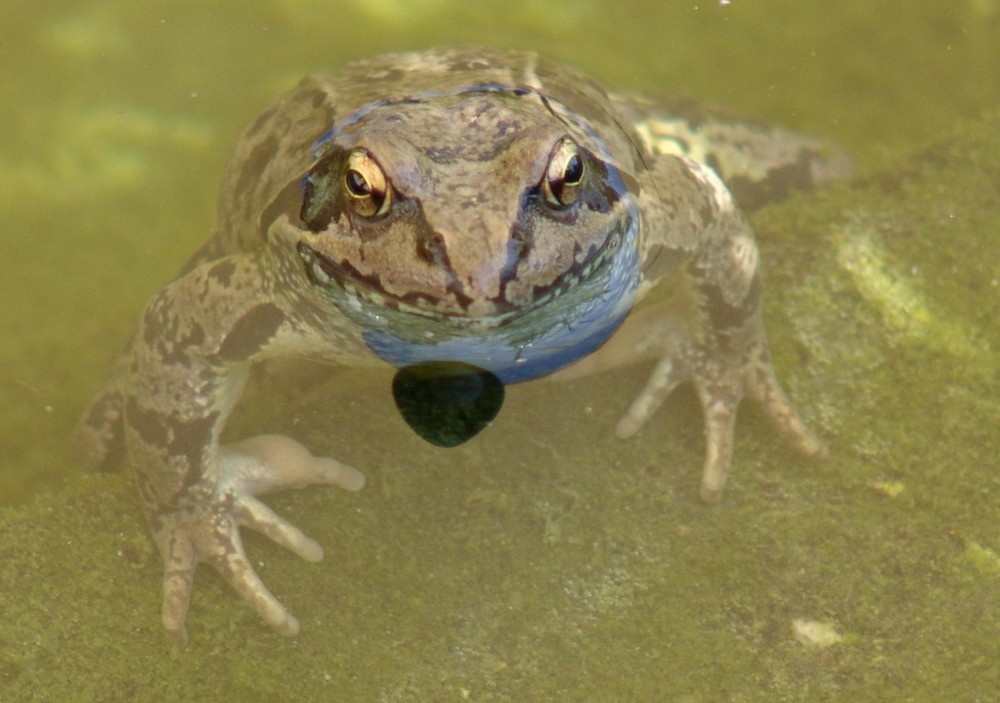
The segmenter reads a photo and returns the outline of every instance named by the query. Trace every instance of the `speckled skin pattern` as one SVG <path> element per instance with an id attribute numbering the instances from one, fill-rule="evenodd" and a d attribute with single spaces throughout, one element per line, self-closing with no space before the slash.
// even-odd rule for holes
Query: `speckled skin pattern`
<path id="1" fill-rule="evenodd" d="M 292 439 L 266 435 L 223 447 L 218 439 L 253 364 L 274 357 L 306 357 L 346 366 L 384 364 L 363 336 L 376 329 L 409 351 L 431 339 L 449 341 L 454 356 L 485 338 L 527 357 L 542 328 L 570 327 L 592 299 L 608 299 L 609 314 L 630 313 L 608 342 L 553 375 L 564 380 L 646 360 L 656 361 L 648 383 L 616 427 L 623 438 L 638 432 L 678 383 L 693 382 L 704 408 L 707 448 L 700 496 L 708 503 L 720 501 L 729 470 L 737 405 L 745 395 L 757 401 L 790 444 L 810 458 L 826 454 L 783 395 L 772 370 L 760 316 L 761 286 L 756 243 L 731 194 L 749 206 L 847 174 L 843 155 L 820 142 L 763 125 L 737 121 L 684 102 L 662 103 L 611 95 L 583 75 L 530 54 L 470 49 L 383 56 L 306 80 L 257 118 L 237 145 L 221 189 L 217 230 L 176 279 L 150 300 L 132 343 L 81 422 L 77 440 L 90 464 L 100 465 L 123 453 L 135 472 L 152 532 L 165 561 L 163 623 L 171 637 L 182 643 L 195 567 L 207 561 L 278 631 L 292 637 L 300 625 L 258 578 L 243 549 L 239 529 L 249 526 L 311 561 L 322 558 L 321 547 L 254 497 L 270 490 L 326 483 L 357 491 L 365 481 L 357 469 L 314 455 Z"/>

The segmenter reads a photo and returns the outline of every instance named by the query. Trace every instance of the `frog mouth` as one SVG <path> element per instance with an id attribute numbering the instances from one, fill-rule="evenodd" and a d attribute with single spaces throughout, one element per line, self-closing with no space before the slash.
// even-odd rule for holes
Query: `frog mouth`
<path id="1" fill-rule="evenodd" d="M 297 252 L 304 263 L 310 282 L 322 288 L 335 292 L 335 301 L 345 314 L 351 317 L 351 310 L 361 307 L 371 308 L 373 315 L 378 315 L 377 311 L 389 311 L 436 321 L 478 320 L 487 326 L 496 326 L 516 314 L 517 310 L 512 307 L 489 316 L 471 317 L 466 313 L 471 303 L 471 298 L 458 291 L 453 292 L 453 301 L 449 301 L 450 307 L 460 306 L 462 313 L 447 309 L 442 300 L 427 294 L 415 293 L 400 296 L 388 292 L 377 274 L 363 274 L 347 261 L 338 261 L 301 241 L 297 246 Z"/>
<path id="2" fill-rule="evenodd" d="M 298 250 L 312 282 L 323 289 L 342 314 L 357 326 L 366 345 L 379 357 L 400 369 L 413 365 L 455 362 L 470 365 L 495 375 L 503 385 L 545 376 L 596 350 L 614 333 L 631 309 L 638 291 L 640 272 L 637 242 L 638 222 L 634 219 L 625 222 L 601 249 L 563 273 L 545 290 L 537 291 L 529 307 L 509 309 L 487 317 L 450 315 L 390 296 L 380 289 L 379 282 L 353 276 L 352 271 L 300 241 Z"/>
<path id="3" fill-rule="evenodd" d="M 347 297 L 375 307 L 430 318 L 440 318 L 445 316 L 445 312 L 431 309 L 432 300 L 428 297 L 416 295 L 401 297 L 387 293 L 378 275 L 366 275 L 359 271 L 347 261 L 339 262 L 301 241 L 297 246 L 297 252 L 305 265 L 308 278 L 313 284 L 328 290 L 339 290 Z"/>
<path id="4" fill-rule="evenodd" d="M 297 251 L 305 266 L 308 278 L 313 284 L 333 292 L 335 301 L 346 315 L 353 317 L 353 312 L 366 308 L 374 318 L 389 311 L 404 316 L 410 316 L 443 324 L 457 331 L 476 332 L 505 326 L 515 319 L 551 305 L 558 305 L 558 300 L 592 280 L 601 278 L 604 271 L 612 267 L 630 228 L 626 226 L 616 228 L 601 247 L 597 247 L 580 261 L 571 265 L 547 284 L 534 287 L 530 301 L 525 304 L 511 302 L 507 297 L 507 283 L 517 277 L 517 267 L 501 281 L 499 295 L 474 306 L 474 299 L 463 292 L 457 283 L 449 287 L 450 298 L 446 301 L 424 293 L 413 293 L 402 296 L 387 292 L 378 275 L 363 274 L 347 261 L 338 261 L 303 242 L 298 242 Z"/>

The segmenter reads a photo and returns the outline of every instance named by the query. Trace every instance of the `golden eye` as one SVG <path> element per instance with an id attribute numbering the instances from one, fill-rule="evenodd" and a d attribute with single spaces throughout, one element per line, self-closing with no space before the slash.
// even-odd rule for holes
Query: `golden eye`
<path id="1" fill-rule="evenodd" d="M 374 158 L 365 149 L 355 149 L 348 157 L 343 179 L 343 187 L 351 208 L 361 217 L 370 218 L 385 214 L 391 205 L 392 199 L 391 187 L 383 170 Z"/>
<path id="2" fill-rule="evenodd" d="M 585 162 L 579 147 L 568 138 L 564 138 L 556 144 L 550 157 L 542 187 L 547 202 L 554 207 L 563 208 L 571 206 L 578 200 L 585 176 Z"/>

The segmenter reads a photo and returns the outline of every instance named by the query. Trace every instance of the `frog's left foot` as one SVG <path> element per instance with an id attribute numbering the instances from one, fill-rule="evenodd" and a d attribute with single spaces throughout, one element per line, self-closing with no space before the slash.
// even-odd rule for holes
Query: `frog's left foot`
<path id="1" fill-rule="evenodd" d="M 699 497 L 708 504 L 718 503 L 722 498 L 731 463 L 735 422 L 738 406 L 744 396 L 749 396 L 760 403 L 768 417 L 794 448 L 807 457 L 820 459 L 826 456 L 826 447 L 805 425 L 781 389 L 771 366 L 766 350 L 762 347 L 751 354 L 744 363 L 727 365 L 710 358 L 697 358 L 688 364 L 667 356 L 661 359 L 643 390 L 635 399 L 616 427 L 617 435 L 624 438 L 632 436 L 644 425 L 678 384 L 689 380 L 694 383 L 703 407 L 707 448 Z"/>
<path id="2" fill-rule="evenodd" d="M 779 385 L 765 349 L 757 354 L 748 370 L 746 381 L 746 393 L 759 403 L 772 423 L 792 446 L 805 457 L 812 459 L 824 459 L 828 453 L 827 447 L 805 424 Z"/>
<path id="3" fill-rule="evenodd" d="M 191 513 L 168 516 L 156 531 L 163 554 L 165 565 L 162 619 L 169 636 L 181 645 L 187 641 L 185 622 L 190 600 L 195 569 L 199 562 L 206 561 L 251 605 L 262 619 L 283 635 L 294 636 L 299 632 L 299 623 L 274 596 L 256 573 L 245 553 L 239 531 L 240 527 L 250 527 L 309 561 L 319 561 L 323 555 L 322 546 L 253 496 L 284 488 L 298 488 L 313 484 L 335 484 L 352 491 L 362 488 L 365 477 L 355 469 L 328 458 L 315 457 L 298 442 L 283 436 L 265 434 L 223 448 L 219 467 L 221 475 L 212 495 L 201 509 Z"/>

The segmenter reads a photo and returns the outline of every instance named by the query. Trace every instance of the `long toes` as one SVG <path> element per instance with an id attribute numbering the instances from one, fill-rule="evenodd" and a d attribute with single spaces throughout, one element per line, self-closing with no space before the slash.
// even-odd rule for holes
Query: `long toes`
<path id="1" fill-rule="evenodd" d="M 180 646 L 186 645 L 187 635 L 185 623 L 190 604 L 194 574 L 198 562 L 190 541 L 174 538 L 165 548 L 165 570 L 163 582 L 164 595 L 161 613 L 162 622 L 170 639 Z"/>
<path id="2" fill-rule="evenodd" d="M 806 426 L 780 387 L 771 367 L 762 364 L 756 368 L 750 376 L 747 390 L 750 396 L 758 402 L 771 422 L 794 448 L 806 457 L 817 459 L 826 458 L 828 451 L 826 445 Z"/>
<path id="3" fill-rule="evenodd" d="M 239 595 L 252 606 L 260 617 L 280 634 L 291 637 L 299 633 L 299 623 L 273 595 L 256 573 L 243 551 L 241 543 L 236 542 L 228 544 L 225 553 L 216 555 L 207 560 Z"/>
<path id="4" fill-rule="evenodd" d="M 281 488 L 299 488 L 314 484 L 333 484 L 355 492 L 364 486 L 364 476 L 355 468 L 329 458 L 316 457 L 297 441 L 281 435 L 259 435 L 224 448 L 223 461 L 235 465 L 232 473 L 238 476 L 245 491 L 256 495 Z"/>
<path id="5" fill-rule="evenodd" d="M 828 457 L 828 449 L 824 442 L 813 433 L 795 413 L 791 417 L 779 419 L 772 417 L 774 423 L 786 439 L 799 453 L 808 458 L 820 460 Z"/>
<path id="6" fill-rule="evenodd" d="M 736 408 L 735 403 L 708 400 L 704 406 L 706 441 L 706 454 L 700 491 L 700 497 L 705 503 L 714 504 L 721 500 L 727 480 L 732 458 Z"/>
<path id="7" fill-rule="evenodd" d="M 317 479 L 310 483 L 322 483 L 336 485 L 353 492 L 360 490 L 365 485 L 365 477 L 359 470 L 331 458 L 314 456 L 310 462 L 309 469 Z"/>
<path id="8" fill-rule="evenodd" d="M 626 413 L 617 423 L 615 431 L 617 436 L 624 439 L 635 435 L 655 413 L 660 407 L 666 398 L 682 380 L 682 374 L 670 358 L 664 357 L 656 365 L 646 385 L 640 393 L 633 401 Z"/>
<path id="9" fill-rule="evenodd" d="M 323 558 L 323 550 L 319 543 L 305 535 L 302 531 L 259 501 L 251 497 L 244 497 L 238 501 L 235 511 L 235 515 L 241 524 L 257 531 L 306 560 L 315 562 Z"/>

